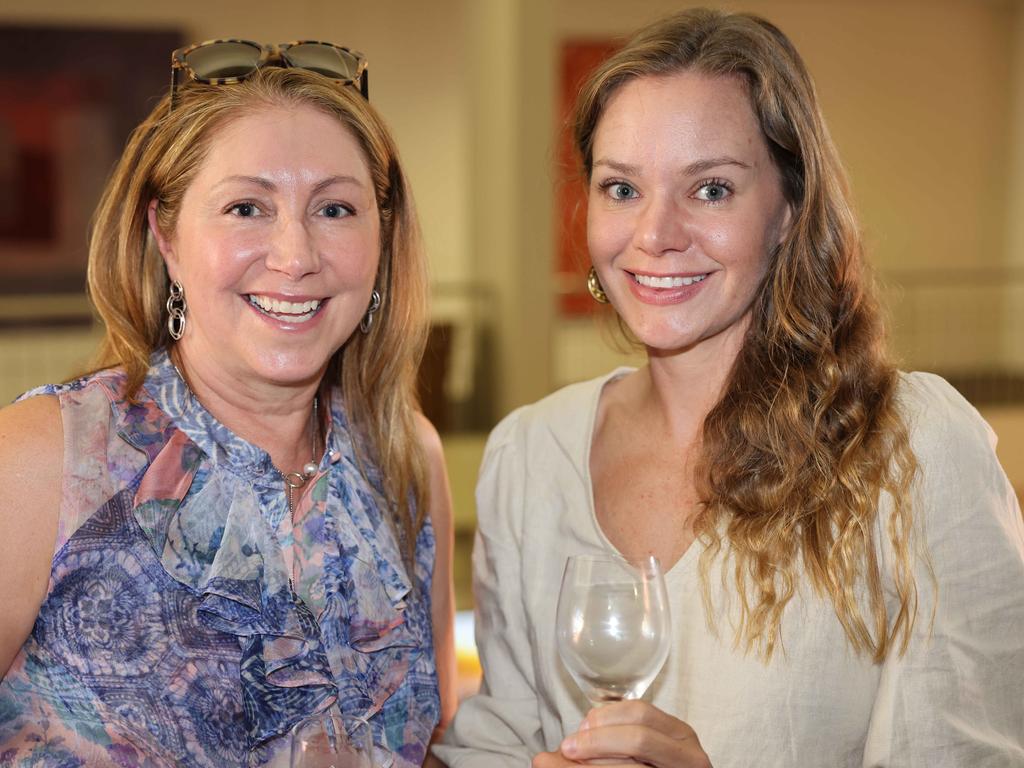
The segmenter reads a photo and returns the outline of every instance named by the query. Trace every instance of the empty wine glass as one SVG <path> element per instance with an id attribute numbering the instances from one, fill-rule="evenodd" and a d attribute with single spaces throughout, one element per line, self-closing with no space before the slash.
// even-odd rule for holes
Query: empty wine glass
<path id="1" fill-rule="evenodd" d="M 567 559 L 557 606 L 557 645 L 562 661 L 581 690 L 594 705 L 615 701 L 640 698 L 658 674 L 667 658 L 670 644 L 670 619 L 664 578 L 658 561 L 653 555 L 633 564 L 616 555 L 576 555 Z"/>
<path id="2" fill-rule="evenodd" d="M 298 723 L 292 730 L 290 766 L 294 768 L 374 768 L 372 732 L 370 725 L 363 721 L 347 728 L 341 716 L 335 709 L 311 717 Z"/>

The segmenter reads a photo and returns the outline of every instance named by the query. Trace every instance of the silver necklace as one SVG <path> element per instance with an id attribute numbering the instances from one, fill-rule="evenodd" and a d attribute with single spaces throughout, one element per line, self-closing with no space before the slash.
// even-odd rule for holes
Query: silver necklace
<path id="1" fill-rule="evenodd" d="M 318 395 L 314 395 L 311 431 L 311 460 L 304 465 L 301 472 L 292 472 L 284 473 L 278 470 L 284 480 L 287 500 L 292 529 L 292 536 L 294 541 L 295 515 L 295 502 L 294 495 L 297 490 L 302 489 L 317 472 L 318 466 L 315 460 L 316 454 L 316 438 L 318 422 Z M 296 563 L 293 555 L 291 571 L 288 577 L 289 587 L 294 595 L 296 591 L 294 582 Z"/>
<path id="2" fill-rule="evenodd" d="M 285 482 L 287 502 L 293 527 L 295 518 L 295 504 L 294 495 L 296 490 L 302 489 L 317 472 L 318 465 L 315 460 L 316 452 L 316 440 L 318 409 L 318 396 L 314 396 L 313 405 L 311 431 L 311 460 L 304 465 L 301 472 L 282 472 L 278 470 Z"/>
<path id="3" fill-rule="evenodd" d="M 284 481 L 286 490 L 286 496 L 293 530 L 295 522 L 295 511 L 294 492 L 304 487 L 311 478 L 316 474 L 318 467 L 316 460 L 316 442 L 318 422 L 318 395 L 314 395 L 311 428 L 311 460 L 304 465 L 301 473 L 297 472 L 284 473 L 278 470 Z M 176 363 L 172 360 L 171 362 L 177 374 L 184 385 L 188 396 L 188 409 L 195 397 L 186 379 Z M 295 592 L 293 575 L 289 575 L 288 579 L 291 591 Z"/>
<path id="4" fill-rule="evenodd" d="M 311 428 L 311 460 L 304 465 L 301 472 L 290 472 L 286 473 L 278 470 L 285 483 L 287 502 L 293 526 L 294 522 L 295 508 L 294 495 L 295 491 L 304 487 L 309 480 L 316 474 L 318 467 L 316 460 L 316 439 L 318 419 L 318 395 L 314 395 Z M 191 388 L 177 364 L 171 360 L 174 369 L 185 387 L 190 400 L 195 398 Z"/>

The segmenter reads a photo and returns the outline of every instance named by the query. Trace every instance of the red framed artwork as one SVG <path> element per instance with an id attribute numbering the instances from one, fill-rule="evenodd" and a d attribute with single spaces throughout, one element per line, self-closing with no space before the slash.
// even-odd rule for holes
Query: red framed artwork
<path id="1" fill-rule="evenodd" d="M 621 46 L 616 41 L 564 41 L 561 47 L 559 90 L 559 134 L 557 142 L 556 169 L 557 186 L 556 201 L 558 213 L 556 263 L 556 284 L 560 287 L 559 312 L 562 316 L 578 316 L 590 314 L 597 307 L 586 288 L 586 275 L 589 268 L 586 239 L 586 193 L 584 180 L 580 176 L 578 159 L 573 144 L 570 118 L 581 85 L 596 67 Z"/>
<path id="2" fill-rule="evenodd" d="M 104 184 L 131 131 L 169 87 L 169 53 L 181 44 L 182 33 L 171 30 L 152 30 L 0 25 L 0 294 L 80 293 L 84 287 L 89 222 Z"/>

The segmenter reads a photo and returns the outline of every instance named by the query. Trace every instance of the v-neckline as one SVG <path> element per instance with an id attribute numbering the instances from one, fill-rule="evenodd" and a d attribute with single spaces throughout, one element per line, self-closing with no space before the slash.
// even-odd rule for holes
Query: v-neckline
<path id="1" fill-rule="evenodd" d="M 587 501 L 587 514 L 601 544 L 610 551 L 626 560 L 626 558 L 605 533 L 597 517 L 593 484 L 590 466 L 590 461 L 596 424 L 596 419 L 602 395 L 607 384 L 637 370 L 636 368 L 622 366 L 609 373 L 597 386 L 589 407 L 583 435 L 583 461 L 582 472 Z M 671 566 L 662 570 L 666 579 L 681 572 L 688 561 L 697 555 L 692 554 L 699 548 L 696 537 Z"/>

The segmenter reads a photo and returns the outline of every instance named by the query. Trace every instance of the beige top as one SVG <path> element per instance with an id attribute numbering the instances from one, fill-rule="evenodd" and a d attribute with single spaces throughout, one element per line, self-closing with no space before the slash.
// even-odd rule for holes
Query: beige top
<path id="1" fill-rule="evenodd" d="M 707 628 L 697 572 L 700 544 L 696 542 L 667 574 L 674 638 L 668 662 L 646 696 L 657 706 L 691 724 L 716 768 L 887 766 L 1024 766 L 1024 529 L 1017 500 L 994 454 L 995 436 L 978 414 L 945 380 L 930 374 L 903 375 L 900 393 L 922 471 L 919 509 L 940 593 L 930 636 L 928 632 L 935 591 L 921 568 L 916 571 L 922 608 L 908 652 L 877 665 L 851 652 L 830 604 L 805 588 L 786 608 L 782 624 L 783 651 L 766 664 L 733 648 L 729 613 L 719 614 L 720 637 Z M 482 693 L 464 702 L 436 754 L 453 768 L 527 767 L 536 752 L 555 749 L 566 734 L 575 731 L 589 706 L 558 659 L 554 634 L 558 589 L 566 555 L 612 549 L 596 522 L 588 466 L 597 405 L 604 382 L 628 372 L 622 368 L 608 376 L 566 388 L 505 418 L 489 438 L 477 491 L 479 525 L 473 558 L 476 601 L 476 637 L 484 670 Z M 710 584 L 716 607 L 725 598 L 719 571 L 712 569 Z M 883 568 L 890 554 L 880 546 Z"/>

